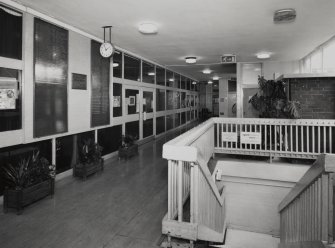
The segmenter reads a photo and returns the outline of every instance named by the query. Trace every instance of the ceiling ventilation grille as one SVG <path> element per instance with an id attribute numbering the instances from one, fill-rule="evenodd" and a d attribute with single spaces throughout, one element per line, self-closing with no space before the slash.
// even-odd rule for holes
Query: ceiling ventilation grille
<path id="1" fill-rule="evenodd" d="M 274 16 L 274 23 L 284 23 L 293 22 L 295 20 L 296 16 L 296 11 L 293 9 L 283 9 L 275 11 Z"/>

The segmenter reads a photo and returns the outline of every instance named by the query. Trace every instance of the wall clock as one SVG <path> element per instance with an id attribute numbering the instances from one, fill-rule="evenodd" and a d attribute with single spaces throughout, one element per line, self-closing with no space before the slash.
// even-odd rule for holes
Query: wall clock
<path id="1" fill-rule="evenodd" d="M 101 53 L 102 57 L 107 58 L 113 56 L 114 52 L 115 52 L 115 48 L 113 44 L 111 42 L 111 30 L 112 26 L 105 26 L 103 27 L 104 31 L 104 43 L 101 44 L 100 49 L 100 55 Z M 106 40 L 106 29 L 110 30 L 109 31 L 109 41 Z"/>
<path id="2" fill-rule="evenodd" d="M 108 42 L 105 42 L 101 44 L 100 49 L 100 54 L 105 58 L 111 57 L 114 53 L 115 49 L 113 45 L 112 44 Z"/>

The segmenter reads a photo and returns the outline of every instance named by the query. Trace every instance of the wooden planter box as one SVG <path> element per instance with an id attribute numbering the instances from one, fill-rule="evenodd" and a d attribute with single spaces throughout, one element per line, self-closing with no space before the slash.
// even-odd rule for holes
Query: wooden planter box
<path id="1" fill-rule="evenodd" d="M 133 144 L 132 146 L 128 147 L 120 147 L 118 151 L 119 159 L 123 158 L 127 158 L 126 159 L 133 156 L 138 154 L 138 144 Z"/>
<path id="2" fill-rule="evenodd" d="M 98 172 L 99 171 L 103 171 L 104 169 L 104 160 L 102 159 L 99 160 L 101 161 L 94 163 L 79 163 L 74 166 L 73 171 L 73 176 L 83 178 L 81 179 L 86 180 L 87 176 Z"/>
<path id="3" fill-rule="evenodd" d="M 9 208 L 13 208 L 16 209 L 17 213 L 20 214 L 23 212 L 23 208 L 28 205 L 41 199 L 49 195 L 53 196 L 54 192 L 54 187 L 55 183 L 53 178 L 50 178 L 50 179 L 26 188 L 18 190 L 14 189 L 10 189 L 6 188 L 4 192 L 4 198 L 3 208 L 6 213 Z"/>

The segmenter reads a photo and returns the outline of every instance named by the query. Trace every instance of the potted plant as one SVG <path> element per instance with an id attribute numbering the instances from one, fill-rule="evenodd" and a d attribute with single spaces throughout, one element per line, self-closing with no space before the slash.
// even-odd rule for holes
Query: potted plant
<path id="1" fill-rule="evenodd" d="M 252 96 L 249 102 L 259 113 L 259 117 L 262 118 L 290 119 L 296 119 L 300 118 L 300 102 L 296 101 L 289 101 L 286 91 L 287 85 L 284 81 L 278 80 L 277 81 L 264 79 L 264 77 L 259 76 L 258 78 L 259 92 Z M 284 131 L 286 130 L 279 131 L 282 126 L 276 126 L 276 135 L 274 130 L 273 135 L 281 136 L 277 141 L 275 145 L 275 139 L 276 138 L 272 137 L 272 144 L 267 144 L 275 150 L 275 147 L 280 148 L 281 143 L 283 150 L 289 150 L 289 146 L 288 142 L 284 142 L 284 140 L 289 138 L 290 134 L 290 130 Z M 270 140 L 270 136 L 269 131 L 266 135 L 268 136 L 268 140 Z M 286 148 L 283 144 L 287 144 Z"/>
<path id="2" fill-rule="evenodd" d="M 254 108 L 259 112 L 259 118 L 279 118 L 296 119 L 300 118 L 299 109 L 300 111 L 300 103 L 297 101 L 290 101 L 287 96 L 286 91 L 287 84 L 283 81 L 279 80 L 276 81 L 272 80 L 267 80 L 259 76 L 258 78 L 259 92 L 252 96 L 249 101 Z"/>
<path id="3" fill-rule="evenodd" d="M 137 154 L 138 154 L 138 144 L 135 143 L 135 139 L 133 136 L 129 135 L 122 135 L 122 145 L 120 146 L 118 151 L 119 159 L 124 158 L 128 158 Z"/>
<path id="4" fill-rule="evenodd" d="M 3 207 L 5 213 L 10 208 L 16 209 L 18 214 L 22 213 L 24 207 L 32 203 L 49 195 L 53 196 L 54 192 L 55 166 L 50 164 L 46 158 L 39 156 L 39 150 L 33 152 L 33 154 L 27 158 L 20 159 L 18 163 L 14 165 L 12 164 L 8 164 L 3 167 L 3 174 L 7 185 L 4 191 L 4 202 Z"/>
<path id="5" fill-rule="evenodd" d="M 101 151 L 102 153 L 102 148 L 99 144 L 94 142 L 91 138 L 84 140 L 80 147 L 79 152 L 79 159 L 78 163 L 75 164 L 73 170 L 73 176 L 76 177 L 80 177 L 84 179 L 82 180 L 86 180 L 87 176 L 88 176 L 95 173 L 99 171 L 103 171 L 104 169 L 104 161 L 102 158 Z"/>

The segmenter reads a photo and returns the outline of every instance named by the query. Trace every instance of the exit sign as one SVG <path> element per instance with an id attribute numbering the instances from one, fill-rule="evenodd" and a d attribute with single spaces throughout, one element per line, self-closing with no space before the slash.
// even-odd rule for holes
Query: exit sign
<path id="1" fill-rule="evenodd" d="M 221 56 L 221 63 L 236 63 L 236 55 L 234 55 L 228 54 L 230 55 L 225 55 Z"/>

